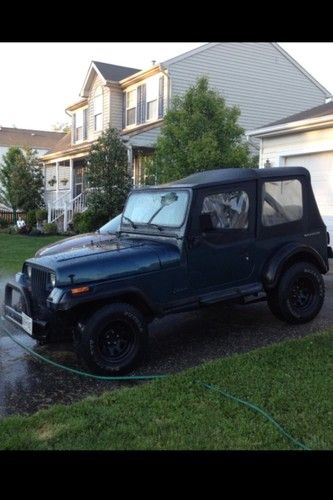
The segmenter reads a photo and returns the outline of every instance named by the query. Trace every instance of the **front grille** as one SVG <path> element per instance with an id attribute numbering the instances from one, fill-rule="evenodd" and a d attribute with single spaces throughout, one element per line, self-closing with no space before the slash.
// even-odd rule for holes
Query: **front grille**
<path id="1" fill-rule="evenodd" d="M 50 292 L 48 289 L 49 281 L 49 272 L 36 268 L 32 268 L 31 279 L 31 285 L 32 297 L 33 303 L 37 305 L 44 304 L 46 301 L 46 299 Z"/>

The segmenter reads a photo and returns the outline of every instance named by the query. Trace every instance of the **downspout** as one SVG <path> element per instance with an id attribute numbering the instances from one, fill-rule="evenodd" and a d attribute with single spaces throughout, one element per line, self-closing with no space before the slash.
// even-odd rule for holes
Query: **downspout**
<path id="1" fill-rule="evenodd" d="M 160 63 L 159 67 L 160 71 L 164 74 L 167 79 L 167 109 L 169 109 L 171 101 L 171 83 L 170 72 L 168 68 L 164 68 Z"/>

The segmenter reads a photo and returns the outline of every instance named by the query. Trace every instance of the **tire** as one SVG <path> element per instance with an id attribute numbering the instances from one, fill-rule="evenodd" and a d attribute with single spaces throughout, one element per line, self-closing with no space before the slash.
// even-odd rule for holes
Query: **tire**
<path id="1" fill-rule="evenodd" d="M 286 269 L 282 275 L 276 288 L 268 295 L 268 304 L 272 313 L 278 318 L 284 321 L 295 324 L 299 324 L 308 322 L 315 318 L 322 308 L 325 296 L 325 286 L 322 276 L 316 267 L 312 264 L 305 262 L 299 262 Z"/>
<path id="2" fill-rule="evenodd" d="M 143 316 L 140 312 L 129 304 L 121 303 L 114 304 L 105 306 L 99 310 L 86 322 L 81 333 L 76 339 L 76 349 L 79 356 L 84 362 L 89 369 L 96 373 L 107 375 L 119 375 L 127 373 L 139 364 L 143 359 L 147 349 L 148 339 L 148 335 L 147 326 Z"/>

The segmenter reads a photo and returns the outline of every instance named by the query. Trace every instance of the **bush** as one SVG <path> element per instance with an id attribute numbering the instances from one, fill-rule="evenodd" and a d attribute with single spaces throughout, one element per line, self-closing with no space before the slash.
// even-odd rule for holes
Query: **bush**
<path id="1" fill-rule="evenodd" d="M 48 213 L 46 209 L 37 209 L 35 212 L 36 221 L 39 222 L 44 222 L 42 221 L 47 220 Z"/>
<path id="2" fill-rule="evenodd" d="M 5 220 L 7 219 L 1 218 L 0 219 L 0 228 L 3 229 L 8 227 L 9 225 L 9 221 Z"/>
<path id="3" fill-rule="evenodd" d="M 103 211 L 98 211 L 86 210 L 85 212 L 79 213 L 74 214 L 72 225 L 75 232 L 78 233 L 84 233 L 96 231 L 100 227 L 106 223 L 110 219 L 107 213 Z"/>
<path id="4" fill-rule="evenodd" d="M 32 230 L 31 230 L 29 234 L 29 236 L 41 236 L 42 234 L 43 233 L 39 230 L 36 229 Z"/>
<path id="5" fill-rule="evenodd" d="M 54 223 L 46 223 L 43 228 L 45 234 L 48 235 L 54 235 L 58 234 L 58 228 L 56 224 Z"/>
<path id="6" fill-rule="evenodd" d="M 29 210 L 26 215 L 25 220 L 27 225 L 31 227 L 35 225 L 36 223 L 36 211 L 34 210 Z"/>

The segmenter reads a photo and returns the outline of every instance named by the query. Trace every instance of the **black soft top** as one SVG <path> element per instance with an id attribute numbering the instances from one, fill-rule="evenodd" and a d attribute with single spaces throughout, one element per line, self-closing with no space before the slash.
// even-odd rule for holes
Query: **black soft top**
<path id="1" fill-rule="evenodd" d="M 231 183 L 256 179 L 285 178 L 296 176 L 306 176 L 310 178 L 309 171 L 303 167 L 279 167 L 254 169 L 250 168 L 225 168 L 221 167 L 220 169 L 210 170 L 193 174 L 189 176 L 179 180 L 155 187 L 184 187 L 193 189 L 221 183 Z"/>

